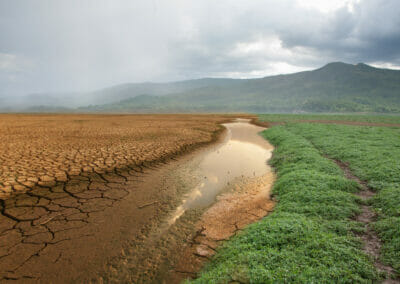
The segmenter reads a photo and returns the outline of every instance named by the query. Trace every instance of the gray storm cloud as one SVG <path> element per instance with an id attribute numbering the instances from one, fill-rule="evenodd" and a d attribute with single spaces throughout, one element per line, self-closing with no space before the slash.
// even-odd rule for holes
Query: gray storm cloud
<path id="1" fill-rule="evenodd" d="M 275 1 L 213 1 L 209 0 L 201 1 L 174 0 L 132 1 L 78 0 L 66 1 L 44 0 L 36 1 L 0 0 L 0 96 L 18 95 L 37 92 L 55 92 L 88 91 L 124 82 L 165 81 L 204 77 L 259 77 L 272 74 L 293 72 L 318 67 L 330 61 L 345 61 L 350 63 L 365 62 L 385 66 L 400 66 L 400 2 L 396 0 L 333 1 L 338 3 L 337 7 L 323 10 L 324 1 L 289 0 Z"/>

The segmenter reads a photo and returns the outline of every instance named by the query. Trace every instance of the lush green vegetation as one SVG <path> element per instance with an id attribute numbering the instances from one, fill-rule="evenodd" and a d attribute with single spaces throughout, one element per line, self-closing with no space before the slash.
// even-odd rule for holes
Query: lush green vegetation
<path id="1" fill-rule="evenodd" d="M 400 124 L 400 115 L 391 115 L 367 114 L 369 115 L 363 114 L 260 114 L 259 117 L 260 121 L 277 122 L 287 122 L 326 121 L 339 121 L 358 122 L 375 123 L 396 124 Z"/>
<path id="2" fill-rule="evenodd" d="M 349 166 L 354 174 L 363 180 L 367 181 L 369 186 L 378 193 L 370 202 L 377 212 L 379 217 L 378 223 L 376 221 L 375 227 L 384 243 L 382 250 L 383 260 L 400 272 L 400 128 L 390 127 L 376 127 L 337 125 L 330 124 L 289 124 L 286 128 L 290 131 L 304 137 L 313 143 L 316 147 L 329 156 L 349 164 Z"/>
<path id="3" fill-rule="evenodd" d="M 277 171 L 278 179 L 273 188 L 273 193 L 279 201 L 273 213 L 257 223 L 251 225 L 223 245 L 194 283 L 226 283 L 233 281 L 256 283 L 286 282 L 323 283 L 333 282 L 346 283 L 369 283 L 380 278 L 370 260 L 362 251 L 359 240 L 354 237 L 354 232 L 363 230 L 361 225 L 350 219 L 359 212 L 359 200 L 353 193 L 358 191 L 358 184 L 345 178 L 340 168 L 333 162 L 321 156 L 318 150 L 307 140 L 287 127 L 279 126 L 263 132 L 264 136 L 277 147 L 271 162 Z"/>

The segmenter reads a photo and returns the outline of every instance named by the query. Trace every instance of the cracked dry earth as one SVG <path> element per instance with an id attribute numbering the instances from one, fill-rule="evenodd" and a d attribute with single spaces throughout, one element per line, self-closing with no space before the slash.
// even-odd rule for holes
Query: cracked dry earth
<path id="1" fill-rule="evenodd" d="M 59 262 L 68 265 L 63 259 L 71 254 L 71 244 L 66 243 L 74 239 L 79 239 L 94 242 L 96 231 L 87 225 L 99 218 L 93 215 L 97 212 L 104 212 L 105 209 L 113 206 L 115 202 L 127 196 L 129 192 L 125 187 L 127 181 L 135 177 L 132 173 L 127 175 L 116 171 L 112 174 L 85 174 L 70 177 L 68 182 L 61 182 L 54 186 L 36 186 L 26 193 L 1 201 L 0 229 L 1 233 L 0 238 L 0 280 L 11 280 L 30 279 L 39 280 L 43 278 L 42 273 L 47 273 L 47 269 Z M 54 279 L 55 275 L 49 279 Z"/>
<path id="2" fill-rule="evenodd" d="M 0 118 L 0 198 L 5 198 L 15 192 L 24 192 L 37 185 L 54 185 L 58 182 L 67 182 L 68 176 L 91 172 L 102 173 L 111 171 L 115 168 L 122 168 L 128 165 L 139 165 L 145 162 L 153 162 L 184 151 L 189 147 L 213 140 L 213 136 L 220 127 L 218 123 L 228 120 L 229 116 L 197 115 L 32 115 L 2 114 Z"/>
<path id="3" fill-rule="evenodd" d="M 153 176 L 148 169 L 157 167 L 157 163 L 189 150 L 196 146 L 213 141 L 219 128 L 218 124 L 228 118 L 219 116 L 171 115 L 136 116 L 132 115 L 2 115 L 0 125 L 0 166 L 0 282 L 12 281 L 58 283 L 99 281 L 98 275 L 109 259 L 121 254 L 122 242 L 139 234 L 164 211 L 170 208 L 171 198 L 167 189 L 160 193 L 161 184 L 155 179 L 142 186 L 142 179 L 147 175 Z"/>

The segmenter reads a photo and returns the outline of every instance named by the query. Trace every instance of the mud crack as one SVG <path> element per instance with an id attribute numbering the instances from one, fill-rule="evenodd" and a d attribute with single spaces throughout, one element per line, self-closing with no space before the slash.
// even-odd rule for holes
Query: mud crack
<path id="1" fill-rule="evenodd" d="M 69 176 L 67 181 L 56 182 L 53 186 L 33 186 L 31 190 L 18 194 L 7 199 L 0 199 L 0 279 L 6 280 L 11 279 L 18 280 L 29 277 L 37 278 L 29 275 L 24 275 L 23 271 L 29 271 L 33 263 L 40 263 L 44 252 L 48 253 L 55 245 L 54 250 L 55 259 L 50 261 L 56 264 L 62 257 L 62 252 L 64 248 L 60 243 L 82 238 L 94 236 L 85 229 L 89 224 L 90 215 L 113 206 L 115 202 L 122 200 L 129 194 L 127 182 L 133 179 L 129 172 L 115 171 L 109 174 L 83 173 L 78 176 Z"/>

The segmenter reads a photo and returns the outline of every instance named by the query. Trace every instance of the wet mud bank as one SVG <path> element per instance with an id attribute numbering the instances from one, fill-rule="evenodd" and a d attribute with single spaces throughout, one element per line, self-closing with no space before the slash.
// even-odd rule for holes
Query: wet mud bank
<path id="1" fill-rule="evenodd" d="M 232 123 L 223 124 L 227 129 L 222 141 L 206 149 L 184 158 L 178 166 L 170 170 L 163 178 L 165 188 L 173 188 L 176 193 L 171 210 L 161 219 L 156 222 L 143 233 L 143 237 L 129 244 L 131 253 L 114 260 L 109 266 L 113 268 L 104 274 L 105 281 L 115 282 L 120 281 L 166 283 L 179 283 L 184 279 L 194 277 L 208 259 L 212 256 L 219 245 L 247 225 L 256 221 L 267 215 L 274 208 L 274 203 L 270 198 L 270 190 L 275 177 L 267 163 L 272 154 L 273 146 L 257 134 L 265 128 L 250 124 L 250 120 L 238 120 Z"/>

